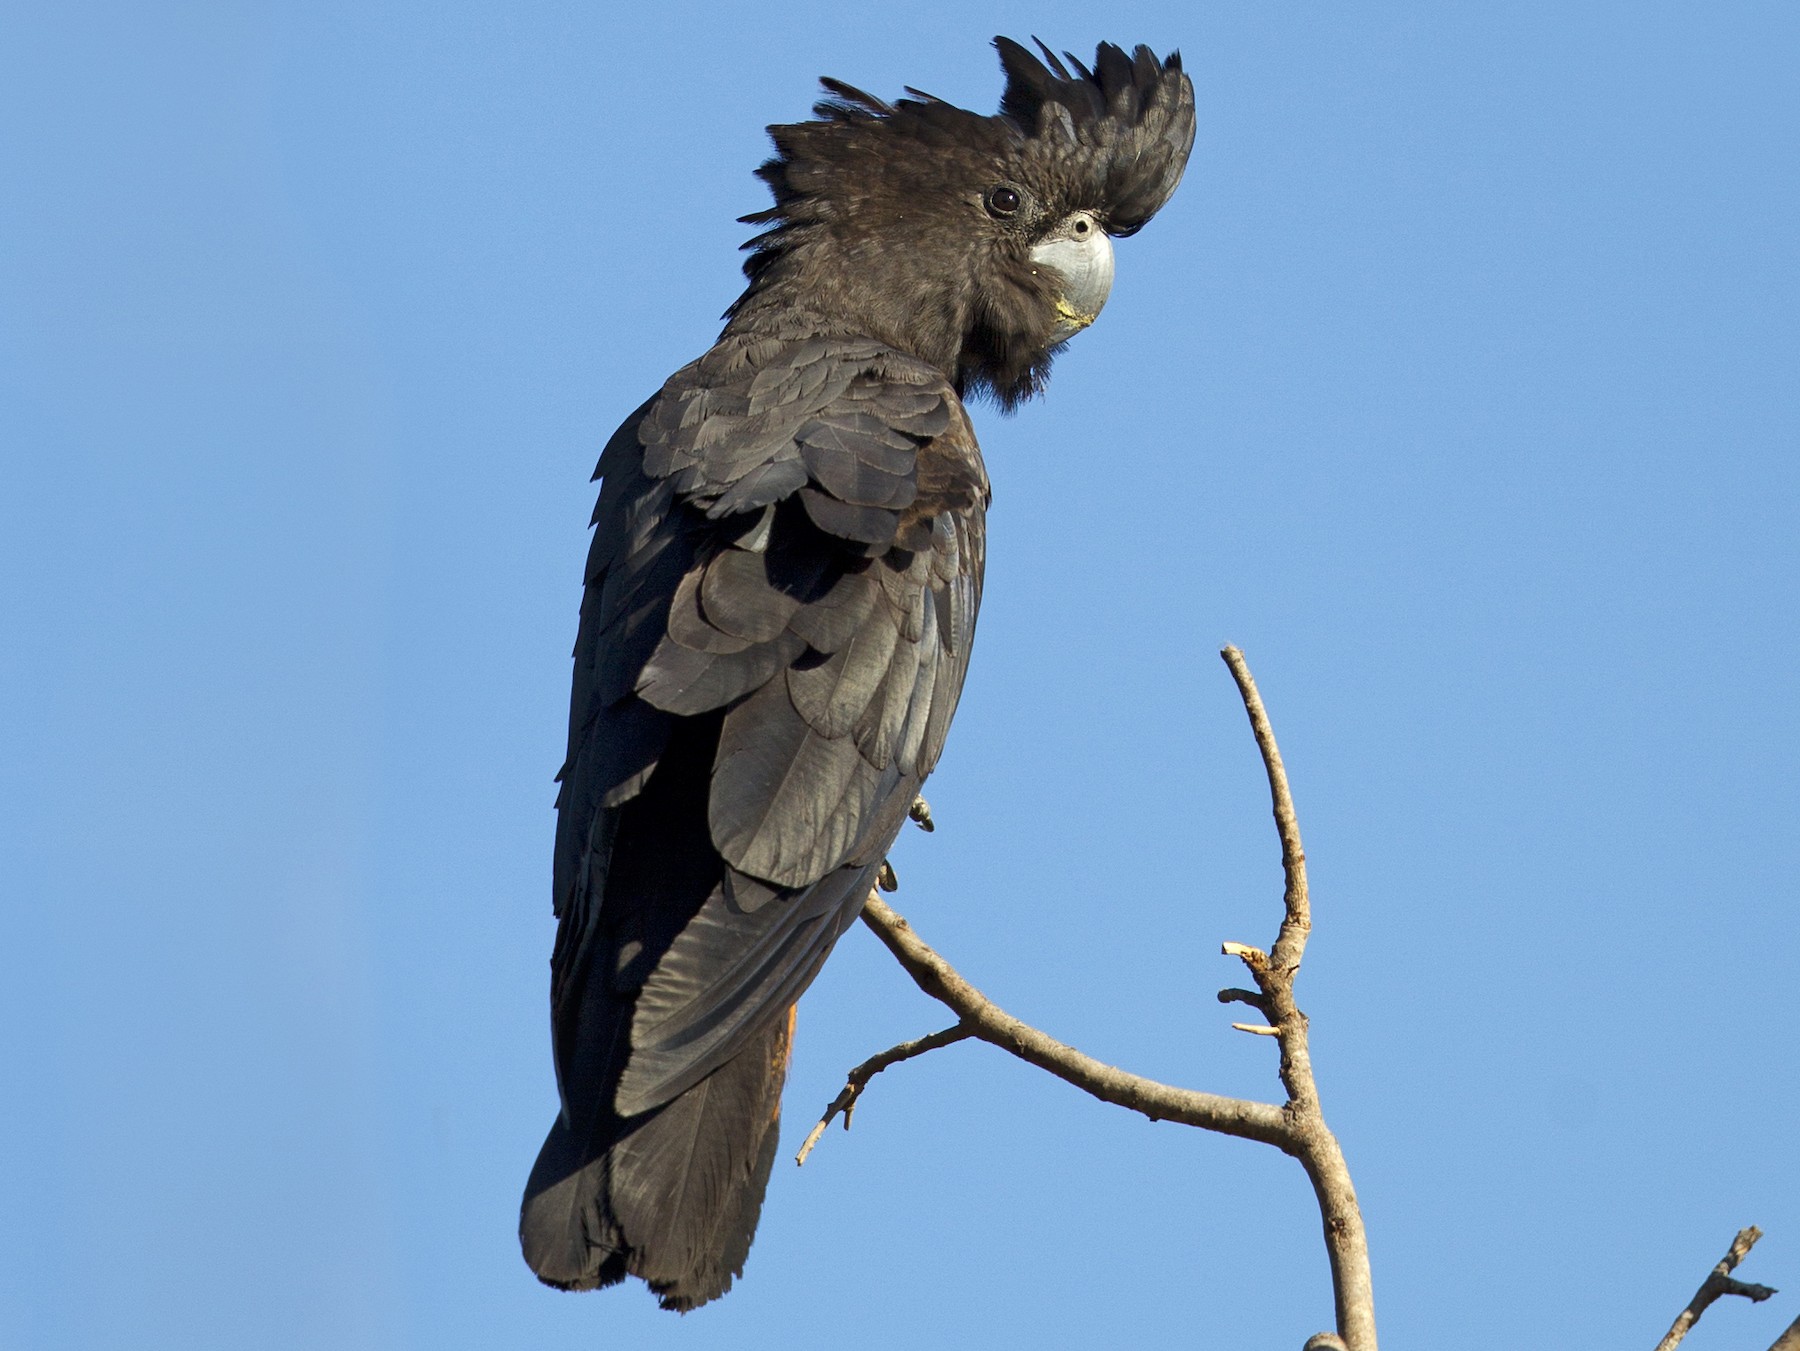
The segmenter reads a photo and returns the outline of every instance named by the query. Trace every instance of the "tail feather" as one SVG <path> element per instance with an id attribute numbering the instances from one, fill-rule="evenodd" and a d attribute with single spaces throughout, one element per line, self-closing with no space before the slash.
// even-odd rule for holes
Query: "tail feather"
<path id="1" fill-rule="evenodd" d="M 742 1271 L 755 1231 L 778 1143 L 779 1105 L 791 1041 L 792 1012 L 749 1039 L 742 1051 L 700 1082 L 653 1111 L 623 1119 L 603 1108 L 585 1123 L 559 1118 L 547 1138 L 528 1182 L 519 1228 L 526 1261 L 545 1283 L 564 1289 L 598 1289 L 632 1275 L 645 1279 L 667 1309 L 686 1311 L 723 1294 Z"/>

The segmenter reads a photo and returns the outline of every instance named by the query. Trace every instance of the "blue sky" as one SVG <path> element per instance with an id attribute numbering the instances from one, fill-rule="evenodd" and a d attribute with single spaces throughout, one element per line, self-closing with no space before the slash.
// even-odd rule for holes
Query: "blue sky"
<path id="1" fill-rule="evenodd" d="M 1218 647 L 1245 647 L 1283 739 L 1312 861 L 1317 928 L 1302 986 L 1326 1100 L 1368 1211 L 1384 1345 L 1462 1347 L 1650 1346 L 1740 1225 L 1769 1231 L 1742 1274 L 1789 1290 L 1766 1306 L 1717 1306 L 1690 1346 L 1765 1346 L 1800 1310 L 1795 840 L 1799 808 L 1800 113 L 1794 8 L 1773 4 L 1211 5 L 921 4 L 854 14 L 842 6 L 315 4 L 19 7 L 0 35 L 0 495 L 0 945 L 7 1098 L 0 1129 L 0 1343 L 45 1348 L 1295 1346 L 1330 1318 L 1318 1224 L 1299 1169 L 1267 1149 L 1130 1118 L 978 1045 L 889 1073 L 801 1172 L 779 1164 L 746 1278 L 724 1302 L 677 1320 L 636 1288 L 572 1298 L 536 1286 L 512 1239 L 519 1188 L 554 1106 L 545 1021 L 550 829 L 594 456 L 621 416 L 709 342 L 731 297 L 767 123 L 804 116 L 819 74 L 994 108 L 993 34 L 1180 46 L 1199 89 L 1200 140 L 1175 202 L 1119 254 L 1113 303 L 1061 360 L 1048 398 L 1009 419 L 977 411 L 995 491 L 985 606 L 970 684 L 931 796 L 941 829 L 898 846 L 902 912 L 1005 1006 L 1101 1058 L 1198 1088 L 1270 1096 L 1274 1048 L 1230 1031 L 1212 992 L 1239 979 L 1216 945 L 1272 938 L 1280 879 L 1259 766 Z M 804 1001 L 786 1111 L 789 1148 L 864 1055 L 946 1021 L 858 929 Z"/>

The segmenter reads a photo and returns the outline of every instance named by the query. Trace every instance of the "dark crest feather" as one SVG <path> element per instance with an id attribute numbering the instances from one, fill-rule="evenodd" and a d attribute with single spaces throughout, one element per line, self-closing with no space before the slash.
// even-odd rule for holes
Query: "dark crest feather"
<path id="1" fill-rule="evenodd" d="M 814 115 L 827 121 L 860 121 L 892 116 L 895 110 L 891 105 L 855 87 L 831 77 L 820 77 L 820 84 L 831 97 L 814 104 Z"/>
<path id="2" fill-rule="evenodd" d="M 1195 134 L 1194 95 L 1177 51 L 1160 61 L 1146 45 L 1129 54 L 1115 44 L 1100 43 L 1091 69 L 1067 52 L 1067 65 L 1039 40 L 1043 60 L 1012 39 L 997 37 L 994 42 L 1008 80 L 1000 111 L 1027 139 L 1026 159 L 1081 179 L 1112 234 L 1135 234 L 1169 199 L 1181 179 Z"/>
<path id="3" fill-rule="evenodd" d="M 805 228 L 819 218 L 808 205 L 819 168 L 836 163 L 838 173 L 851 173 L 855 157 L 868 151 L 867 137 L 895 138 L 929 150 L 964 150 L 1014 162 L 1021 176 L 1054 185 L 1071 204 L 1098 212 L 1112 234 L 1134 234 L 1167 202 L 1179 182 L 1195 135 L 1194 95 L 1177 51 L 1162 60 L 1142 45 L 1130 55 L 1110 42 L 1098 46 L 1091 69 L 1069 52 L 1061 58 L 1039 40 L 1041 59 L 1010 38 L 994 39 L 1007 81 L 998 116 L 984 118 L 909 86 L 904 97 L 891 104 L 837 78 L 821 78 L 825 97 L 814 106 L 815 122 L 771 126 L 776 154 L 757 171 L 774 193 L 775 205 L 741 218 L 744 223 L 777 226 L 747 243 L 746 272 L 753 282 L 793 240 L 786 231 Z"/>

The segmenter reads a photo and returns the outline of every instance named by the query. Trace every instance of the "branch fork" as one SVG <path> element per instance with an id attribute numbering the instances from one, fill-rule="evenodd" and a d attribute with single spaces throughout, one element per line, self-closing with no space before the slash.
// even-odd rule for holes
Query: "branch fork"
<path id="1" fill-rule="evenodd" d="M 1686 1308 L 1678 1315 L 1669 1331 L 1658 1345 L 1655 1351 L 1673 1351 L 1711 1305 L 1724 1295 L 1745 1297 L 1754 1303 L 1764 1301 L 1778 1292 L 1770 1287 L 1736 1280 L 1732 1273 L 1764 1233 L 1754 1225 L 1739 1231 L 1725 1255 L 1707 1276 Z M 1796 1321 L 1769 1351 L 1788 1351 L 1789 1339 L 1800 1347 L 1800 1319 Z"/>
<path id="2" fill-rule="evenodd" d="M 1279 1074 L 1288 1099 L 1281 1106 L 1171 1086 L 1110 1066 L 1058 1041 L 1000 1009 L 918 936 L 909 924 L 872 889 L 861 917 L 923 992 L 955 1012 L 958 1022 L 942 1031 L 892 1047 L 856 1066 L 799 1151 L 796 1162 L 803 1163 L 835 1117 L 843 1115 L 846 1130 L 859 1098 L 875 1075 L 892 1066 L 962 1040 L 981 1040 L 1038 1067 L 1100 1099 L 1144 1114 L 1274 1146 L 1301 1161 L 1318 1198 L 1333 1282 L 1336 1331 L 1318 1334 L 1306 1344 L 1315 1351 L 1378 1351 L 1366 1235 L 1344 1157 L 1320 1110 L 1307 1041 L 1308 1023 L 1292 992 L 1311 925 L 1304 852 L 1285 769 L 1261 698 L 1241 651 L 1228 646 L 1221 654 L 1240 692 L 1267 774 L 1284 869 L 1284 914 L 1275 944 L 1268 952 L 1247 944 L 1225 942 L 1221 951 L 1242 961 L 1256 987 L 1220 990 L 1220 1003 L 1243 1003 L 1265 1016 L 1265 1024 L 1233 1023 L 1235 1030 L 1276 1039 L 1280 1050 Z M 912 815 L 929 830 L 930 815 L 920 802 Z"/>
<path id="3" fill-rule="evenodd" d="M 1143 1114 L 1274 1146 L 1302 1163 L 1316 1193 L 1332 1275 L 1336 1330 L 1316 1333 L 1302 1351 L 1378 1351 L 1366 1231 L 1343 1154 L 1322 1115 L 1308 1046 L 1308 1022 L 1293 994 L 1311 924 L 1305 855 L 1286 773 L 1262 700 L 1240 650 L 1228 646 L 1221 654 L 1238 688 L 1266 769 L 1285 878 L 1283 917 L 1272 949 L 1225 941 L 1220 951 L 1241 961 L 1255 988 L 1229 987 L 1217 991 L 1220 1004 L 1244 1004 L 1263 1016 L 1265 1023 L 1232 1022 L 1238 1032 L 1277 1039 L 1280 1076 L 1288 1100 L 1279 1106 L 1166 1085 L 1098 1061 L 1008 1014 L 962 976 L 872 889 L 861 917 L 922 991 L 954 1012 L 958 1021 L 941 1031 L 896 1045 L 860 1063 L 804 1141 L 795 1161 L 802 1164 L 840 1114 L 847 1130 L 861 1095 L 877 1073 L 961 1040 L 982 1040 L 1101 1099 Z M 1740 1232 L 1655 1350 L 1673 1351 L 1711 1305 L 1728 1294 L 1760 1303 L 1778 1292 L 1768 1287 L 1737 1280 L 1732 1274 L 1763 1233 L 1753 1226 Z M 1776 1340 L 1770 1351 L 1800 1351 L 1800 1318 Z M 909 814 L 926 831 L 935 827 L 922 797 Z M 898 885 L 884 864 L 881 890 Z"/>

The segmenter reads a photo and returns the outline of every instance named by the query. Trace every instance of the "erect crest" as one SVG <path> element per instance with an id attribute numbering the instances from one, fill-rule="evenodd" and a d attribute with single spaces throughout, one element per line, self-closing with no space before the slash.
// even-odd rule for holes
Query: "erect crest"
<path id="1" fill-rule="evenodd" d="M 1100 43 L 1091 69 L 1067 52 L 1066 63 L 1040 42 L 1043 62 L 1010 38 L 994 39 L 1008 79 L 1000 114 L 1024 135 L 1023 162 L 1041 174 L 1074 178 L 1073 185 L 1101 215 L 1109 234 L 1133 235 L 1170 199 L 1182 176 L 1195 136 L 1194 93 L 1177 51 L 1161 62 L 1147 46 L 1139 45 L 1129 57 L 1118 45 Z"/>
<path id="2" fill-rule="evenodd" d="M 1195 135 L 1194 93 L 1177 52 L 1160 61 L 1146 45 L 1129 54 L 1113 43 L 1099 45 L 1091 68 L 1067 52 L 1061 58 L 1040 43 L 1043 61 L 1012 40 L 994 39 L 1008 81 L 997 116 L 978 115 L 908 87 L 909 97 L 889 103 L 837 80 L 821 79 L 826 96 L 813 107 L 816 120 L 769 127 L 776 154 L 757 170 L 775 196 L 774 206 L 741 220 L 774 227 L 749 242 L 745 271 L 753 283 L 812 230 L 846 214 L 880 180 L 900 195 L 941 187 L 952 163 L 987 165 L 1009 171 L 1073 209 L 1093 210 L 1111 235 L 1133 235 L 1167 202 L 1181 179 Z"/>

